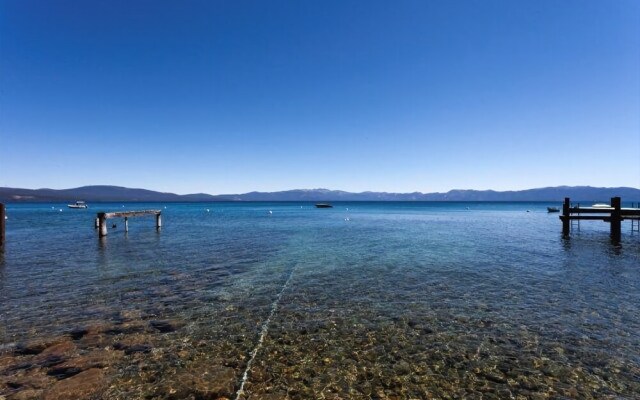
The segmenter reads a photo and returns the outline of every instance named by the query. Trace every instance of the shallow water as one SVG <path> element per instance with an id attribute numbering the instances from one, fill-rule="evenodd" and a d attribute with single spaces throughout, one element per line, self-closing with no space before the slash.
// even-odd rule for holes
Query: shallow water
<path id="1" fill-rule="evenodd" d="M 195 398 L 201 397 L 314 399 L 319 398 L 638 398 L 640 385 L 640 236 L 623 222 L 623 243 L 615 247 L 608 239 L 608 224 L 584 221 L 568 240 L 561 238 L 558 214 L 547 214 L 545 203 L 334 203 L 334 209 L 316 209 L 309 203 L 173 203 L 165 204 L 95 204 L 88 210 L 69 210 L 62 204 L 33 204 L 7 205 L 7 249 L 0 263 L 0 350 L 15 357 L 0 365 L 0 394 L 14 395 L 30 386 L 8 382 L 14 374 L 50 373 L 51 366 L 36 363 L 31 355 L 14 356 L 24 343 L 60 337 L 79 327 L 103 325 L 98 342 L 75 340 L 73 357 L 104 348 L 119 356 L 103 369 L 109 373 L 108 386 L 95 396 L 106 398 Z M 100 241 L 92 225 L 96 210 L 163 209 L 163 229 L 155 231 L 153 218 L 132 218 L 129 232 L 124 234 L 122 221 Z M 179 329 L 166 333 L 149 328 L 148 321 L 179 321 Z M 125 353 L 117 349 L 143 343 L 150 351 Z M 186 376 L 196 379 L 189 388 L 179 387 Z M 17 362 L 29 362 L 30 368 L 10 367 Z"/>

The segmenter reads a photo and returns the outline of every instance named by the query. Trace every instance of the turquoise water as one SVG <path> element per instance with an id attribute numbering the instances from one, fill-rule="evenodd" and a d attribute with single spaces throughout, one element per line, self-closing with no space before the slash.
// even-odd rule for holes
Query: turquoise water
<path id="1" fill-rule="evenodd" d="M 545 203 L 344 203 L 320 210 L 307 203 L 92 204 L 90 210 L 70 210 L 63 204 L 8 204 L 7 249 L 0 261 L 0 351 L 11 355 L 26 342 L 60 337 L 79 327 L 104 326 L 99 343 L 76 341 L 79 356 L 101 347 L 115 352 L 129 342 L 147 345 L 151 351 L 120 355 L 108 368 L 111 385 L 98 395 L 106 398 L 203 398 L 202 393 L 214 393 L 221 398 L 357 398 L 638 398 L 640 386 L 640 237 L 623 222 L 623 241 L 618 247 L 610 244 L 607 223 L 584 221 L 568 240 L 562 238 L 558 214 L 547 214 Z M 153 218 L 131 218 L 127 234 L 122 220 L 100 241 L 93 226 L 96 211 L 162 209 L 164 227 L 157 233 Z M 198 375 L 223 386 L 214 389 L 211 382 L 192 384 L 192 389 L 174 388 L 187 373 Z M 157 320 L 178 321 L 179 330 L 161 334 L 144 324 Z M 0 387 L 0 396 L 22 390 L 14 386 Z M 0 377 L 15 374 L 15 369 L 0 369 Z"/>

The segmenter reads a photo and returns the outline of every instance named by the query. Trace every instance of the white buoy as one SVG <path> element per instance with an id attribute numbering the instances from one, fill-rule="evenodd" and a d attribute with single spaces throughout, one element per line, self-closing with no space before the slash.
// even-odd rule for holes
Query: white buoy
<path id="1" fill-rule="evenodd" d="M 210 212 L 210 209 L 206 209 L 206 212 Z"/>
<path id="2" fill-rule="evenodd" d="M 273 214 L 274 213 L 270 210 L 269 209 L 269 214 Z"/>
<path id="3" fill-rule="evenodd" d="M 64 210 L 60 209 L 59 208 L 59 212 L 62 212 Z"/>

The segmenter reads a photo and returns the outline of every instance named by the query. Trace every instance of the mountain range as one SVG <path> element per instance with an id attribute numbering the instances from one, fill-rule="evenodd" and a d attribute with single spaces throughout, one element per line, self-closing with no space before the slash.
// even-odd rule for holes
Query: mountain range
<path id="1" fill-rule="evenodd" d="M 301 189 L 273 192 L 252 192 L 241 194 L 212 195 L 204 193 L 182 195 L 141 189 L 100 185 L 58 190 L 54 189 L 28 189 L 0 187 L 0 202 L 38 202 L 83 200 L 89 202 L 196 202 L 219 201 L 554 201 L 561 201 L 566 196 L 575 201 L 608 201 L 611 197 L 620 196 L 623 201 L 640 201 L 640 189 L 629 187 L 618 187 L 608 188 L 584 186 L 563 186 L 539 188 L 515 191 L 471 190 L 451 190 L 445 193 L 423 193 L 417 192 L 409 193 L 365 192 L 355 193 L 337 190 L 319 189 Z"/>

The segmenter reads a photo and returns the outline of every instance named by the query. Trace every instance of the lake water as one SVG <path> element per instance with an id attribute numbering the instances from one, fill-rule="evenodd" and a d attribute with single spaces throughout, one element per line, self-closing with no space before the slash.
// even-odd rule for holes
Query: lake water
<path id="1" fill-rule="evenodd" d="M 90 395 L 99 398 L 402 399 L 443 398 L 640 398 L 640 235 L 623 222 L 623 243 L 614 247 L 608 237 L 608 223 L 584 221 L 568 240 L 562 238 L 558 214 L 547 214 L 545 203 L 341 203 L 331 209 L 316 209 L 309 203 L 91 204 L 88 210 L 69 210 L 65 204 L 8 204 L 7 247 L 0 261 L 0 398 L 27 391 L 44 397 L 87 368 L 101 369 L 98 390 Z M 157 233 L 153 218 L 130 218 L 128 234 L 121 219 L 106 237 L 99 240 L 93 226 L 96 211 L 162 209 L 164 227 Z M 100 355 L 102 362 L 88 365 L 86 359 Z M 46 343 L 36 350 L 27 350 L 32 343 Z M 55 350 L 41 350 L 62 342 Z"/>

